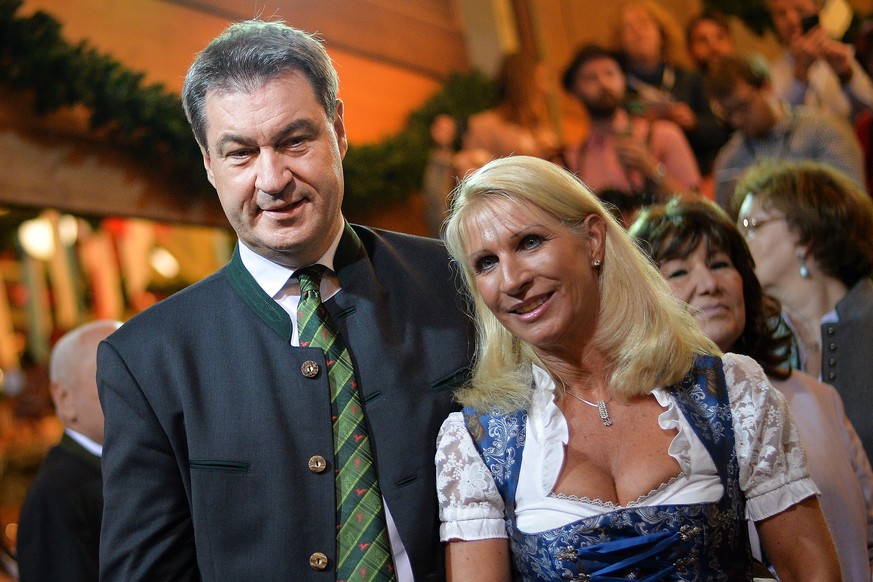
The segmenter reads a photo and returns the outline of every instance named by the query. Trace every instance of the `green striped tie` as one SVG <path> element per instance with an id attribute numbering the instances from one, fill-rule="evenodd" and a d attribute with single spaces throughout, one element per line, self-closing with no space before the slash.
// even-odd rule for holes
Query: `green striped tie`
<path id="1" fill-rule="evenodd" d="M 337 581 L 367 580 L 396 581 L 391 555 L 381 493 L 377 482 L 368 432 L 354 370 L 347 350 L 330 316 L 321 301 L 319 289 L 324 267 L 315 265 L 297 271 L 301 294 L 298 310 L 299 342 L 302 347 L 318 347 L 324 351 L 331 393 L 335 455 L 337 502 Z"/>

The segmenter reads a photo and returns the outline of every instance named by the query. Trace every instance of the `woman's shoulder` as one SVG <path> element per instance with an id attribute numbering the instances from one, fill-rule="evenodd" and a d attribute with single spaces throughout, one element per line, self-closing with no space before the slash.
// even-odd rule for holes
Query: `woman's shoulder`
<path id="1" fill-rule="evenodd" d="M 743 409 L 756 416 L 766 410 L 774 407 L 780 409 L 784 407 L 785 398 L 773 386 L 763 369 L 755 360 L 748 356 L 734 353 L 724 353 L 721 358 L 724 374 L 732 409 Z"/>

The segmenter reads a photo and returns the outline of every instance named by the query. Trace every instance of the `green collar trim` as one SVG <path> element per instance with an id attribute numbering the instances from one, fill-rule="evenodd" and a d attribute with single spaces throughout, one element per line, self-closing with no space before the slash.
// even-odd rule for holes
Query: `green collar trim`
<path id="1" fill-rule="evenodd" d="M 257 316 L 287 342 L 291 341 L 293 329 L 291 320 L 288 314 L 278 303 L 265 293 L 245 267 L 240 257 L 237 246 L 226 269 L 227 277 L 233 289 Z M 353 269 L 353 265 L 361 253 L 362 245 L 361 240 L 346 221 L 343 234 L 337 248 L 334 261 L 335 268 L 341 285 L 345 284 Z"/>
<path id="2" fill-rule="evenodd" d="M 265 293 L 245 267 L 240 257 L 238 248 L 235 248 L 232 258 L 226 269 L 228 279 L 232 287 L 240 297 L 252 310 L 260 318 L 281 337 L 290 343 L 293 329 L 289 315 L 278 303 Z"/>

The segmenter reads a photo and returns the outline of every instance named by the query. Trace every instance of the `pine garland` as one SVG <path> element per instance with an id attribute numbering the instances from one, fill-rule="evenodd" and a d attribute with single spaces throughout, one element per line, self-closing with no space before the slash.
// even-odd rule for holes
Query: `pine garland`
<path id="1" fill-rule="evenodd" d="M 162 84 L 143 85 L 143 73 L 130 71 L 118 61 L 93 49 L 84 41 L 74 45 L 63 39 L 60 22 L 41 10 L 28 17 L 16 16 L 24 0 L 0 0 L 0 83 L 15 89 L 32 93 L 37 113 L 44 114 L 61 108 L 82 105 L 88 109 L 90 127 L 95 133 L 124 148 L 133 156 L 149 160 L 161 167 L 171 167 L 177 174 L 186 196 L 215 196 L 214 191 L 204 178 L 201 157 L 182 109 L 179 95 L 166 90 Z M 407 129 L 379 143 L 350 147 L 344 162 L 347 210 L 371 209 L 404 199 L 420 188 L 431 141 L 429 134 L 430 123 L 439 113 L 447 113 L 462 121 L 471 114 L 489 107 L 496 101 L 492 81 L 480 73 L 451 75 L 442 90 L 409 117 Z"/>

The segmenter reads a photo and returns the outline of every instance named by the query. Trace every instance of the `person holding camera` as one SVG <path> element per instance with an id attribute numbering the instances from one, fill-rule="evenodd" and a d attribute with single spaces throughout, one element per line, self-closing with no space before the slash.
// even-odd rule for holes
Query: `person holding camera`
<path id="1" fill-rule="evenodd" d="M 771 82 L 776 96 L 792 105 L 805 105 L 819 109 L 853 124 L 857 114 L 866 109 L 873 107 L 873 83 L 855 58 L 852 47 L 830 37 L 820 22 L 819 18 L 824 0 L 768 0 L 767 5 L 775 31 L 785 49 L 781 56 L 771 63 Z"/>

